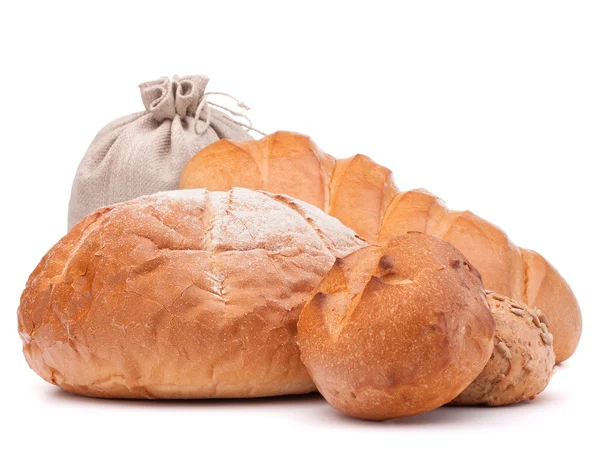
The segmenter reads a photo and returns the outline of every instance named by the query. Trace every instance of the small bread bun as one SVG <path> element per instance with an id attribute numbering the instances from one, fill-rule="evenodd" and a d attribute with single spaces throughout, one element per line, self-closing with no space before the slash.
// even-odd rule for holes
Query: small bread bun
<path id="1" fill-rule="evenodd" d="M 533 399 L 546 388 L 551 378 L 555 362 L 555 356 L 552 345 L 553 341 L 552 336 L 549 332 L 546 318 L 539 309 L 532 308 L 519 301 L 513 300 L 488 291 L 486 296 L 496 323 L 496 332 L 494 338 L 494 351 L 482 373 L 451 403 L 455 405 L 484 405 L 495 406 L 513 404 L 528 399 Z"/>
<path id="2" fill-rule="evenodd" d="M 84 218 L 47 253 L 30 277 L 20 303 L 18 318 L 24 354 L 31 368 L 44 379 L 74 393 L 98 397 L 133 398 L 181 398 L 252 397 L 304 393 L 315 388 L 300 360 L 296 339 L 297 318 L 302 307 L 336 259 L 366 245 L 354 232 L 317 208 L 289 197 L 236 188 L 225 192 L 209 192 L 203 189 L 160 193 L 101 209 Z"/>
<path id="3" fill-rule="evenodd" d="M 333 407 L 352 416 L 365 419 L 380 420 L 417 414 L 432 410 L 451 401 L 477 377 L 487 363 L 493 349 L 494 321 L 487 304 L 480 274 L 455 247 L 444 241 L 418 233 L 409 233 L 392 240 L 386 247 L 370 246 L 337 260 L 301 313 L 298 328 L 298 338 L 302 359 L 320 392 Z"/>

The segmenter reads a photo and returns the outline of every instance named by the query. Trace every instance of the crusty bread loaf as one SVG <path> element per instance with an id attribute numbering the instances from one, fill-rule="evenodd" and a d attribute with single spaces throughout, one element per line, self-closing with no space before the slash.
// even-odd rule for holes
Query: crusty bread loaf
<path id="1" fill-rule="evenodd" d="M 382 244 L 409 231 L 422 232 L 448 241 L 457 247 L 482 274 L 486 288 L 542 309 L 550 321 L 550 329 L 554 336 L 557 362 L 564 361 L 574 353 L 581 335 L 582 323 L 581 314 L 576 298 L 568 285 L 556 270 L 539 254 L 515 246 L 501 229 L 469 212 L 449 211 L 440 199 L 423 190 L 400 192 L 394 184 L 390 170 L 361 155 L 339 160 L 323 152 L 306 136 L 288 132 L 277 132 L 259 141 L 241 142 L 222 140 L 203 149 L 193 157 L 183 170 L 180 188 L 206 188 L 214 190 L 226 190 L 234 186 L 238 186 L 287 194 L 308 202 L 339 219 L 369 242 Z"/>
<path id="2" fill-rule="evenodd" d="M 452 245 L 439 239 L 418 233 L 409 233 L 394 239 L 384 247 L 372 246 L 361 249 L 337 261 L 317 289 L 315 296 L 303 307 L 298 324 L 298 340 L 302 359 L 320 392 L 334 408 L 356 417 L 377 420 L 413 415 L 431 410 L 451 401 L 477 377 L 487 363 L 493 348 L 494 321 L 486 302 L 481 276 Z"/>
<path id="3" fill-rule="evenodd" d="M 300 360 L 296 339 L 296 326 L 300 309 L 337 257 L 341 257 L 366 245 L 355 233 L 313 206 L 286 196 L 234 189 L 224 193 L 199 190 L 164 192 L 98 210 L 81 221 L 46 254 L 29 279 L 18 310 L 19 329 L 26 358 L 31 368 L 46 380 L 72 392 L 89 396 L 128 398 L 180 398 L 251 397 L 310 392 L 315 388 Z"/>
<path id="4" fill-rule="evenodd" d="M 525 400 L 534 398 L 546 388 L 552 375 L 555 362 L 555 357 L 552 346 L 552 336 L 548 331 L 545 315 L 538 309 L 528 307 L 524 303 L 487 291 L 488 302 L 496 323 L 496 331 L 494 337 L 494 350 L 490 359 L 481 374 L 451 403 L 457 405 L 484 405 L 495 406 L 513 404 Z"/>

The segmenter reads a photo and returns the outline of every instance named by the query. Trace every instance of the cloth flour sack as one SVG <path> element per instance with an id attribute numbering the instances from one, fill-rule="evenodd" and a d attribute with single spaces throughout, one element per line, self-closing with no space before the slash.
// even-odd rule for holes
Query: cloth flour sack
<path id="1" fill-rule="evenodd" d="M 85 216 L 100 207 L 163 191 L 177 189 L 181 172 L 188 160 L 204 147 L 222 138 L 237 140 L 249 140 L 254 139 L 247 132 L 255 129 L 234 119 L 225 112 L 213 107 L 221 108 L 236 117 L 247 118 L 244 114 L 208 101 L 207 95 L 224 95 L 236 99 L 224 93 L 205 92 L 209 79 L 205 76 L 196 76 L 174 77 L 172 81 L 166 77 L 139 85 L 145 111 L 126 116 L 111 122 L 99 132 L 89 147 L 79 166 L 73 183 L 68 216 L 69 229 Z M 249 109 L 244 104 L 238 101 L 238 107 Z"/>

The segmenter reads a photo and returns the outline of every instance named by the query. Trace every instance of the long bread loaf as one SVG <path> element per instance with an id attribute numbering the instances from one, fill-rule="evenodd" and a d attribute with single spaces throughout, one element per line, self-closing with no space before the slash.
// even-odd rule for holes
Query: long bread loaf
<path id="1" fill-rule="evenodd" d="M 557 362 L 564 361 L 574 353 L 581 335 L 582 323 L 581 313 L 576 299 L 570 287 L 553 266 L 537 253 L 515 246 L 501 229 L 468 211 L 461 212 L 449 210 L 439 198 L 423 190 L 400 191 L 394 184 L 391 171 L 363 155 L 338 160 L 319 149 L 309 137 L 291 132 L 277 132 L 258 141 L 239 142 L 221 140 L 203 149 L 193 157 L 183 170 L 179 188 L 207 188 L 211 190 L 226 190 L 235 186 L 286 194 L 310 203 L 336 217 L 371 243 L 384 244 L 408 231 L 419 231 L 445 240 L 455 245 L 482 274 L 486 289 L 540 308 L 547 316 L 554 339 L 554 346 Z"/>

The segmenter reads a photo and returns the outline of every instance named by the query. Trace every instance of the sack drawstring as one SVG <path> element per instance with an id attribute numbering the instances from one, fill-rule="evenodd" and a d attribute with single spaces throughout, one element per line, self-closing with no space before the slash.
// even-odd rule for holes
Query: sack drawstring
<path id="1" fill-rule="evenodd" d="M 265 133 L 253 127 L 252 123 L 248 116 L 243 112 L 234 110 L 214 102 L 208 101 L 208 96 L 213 95 L 219 95 L 228 97 L 236 102 L 238 108 L 248 111 L 250 107 L 230 94 L 222 92 L 205 92 L 196 110 L 194 118 L 194 130 L 197 135 L 204 135 L 210 126 L 211 120 L 211 109 L 209 105 L 224 111 L 236 117 L 243 118 L 246 122 L 239 121 L 227 115 L 223 117 L 232 123 L 242 127 L 247 131 L 251 130 L 265 136 Z M 198 123 L 203 111 L 205 111 L 205 115 L 204 124 L 200 130 L 198 130 Z"/>

